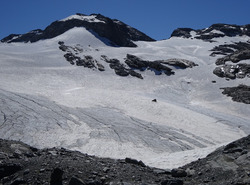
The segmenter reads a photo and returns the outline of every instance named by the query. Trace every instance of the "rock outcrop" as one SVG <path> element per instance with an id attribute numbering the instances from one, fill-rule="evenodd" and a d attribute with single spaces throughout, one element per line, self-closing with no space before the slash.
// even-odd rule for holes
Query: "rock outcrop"
<path id="1" fill-rule="evenodd" d="M 246 104 L 250 104 L 250 86 L 244 85 L 242 84 L 236 87 L 225 87 L 220 89 L 223 89 L 223 92 L 222 93 L 230 97 L 232 97 L 232 100 L 238 102 L 244 103 Z"/>
<path id="2" fill-rule="evenodd" d="M 211 56 L 221 55 L 225 55 L 226 56 L 217 59 L 215 63 L 218 67 L 215 68 L 213 72 L 216 75 L 223 78 L 224 77 L 228 79 L 232 79 L 250 77 L 250 64 L 245 61 L 250 59 L 250 43 L 248 42 L 237 42 L 239 43 L 230 44 L 220 45 L 212 49 L 213 53 L 212 52 Z M 234 63 L 238 63 L 236 64 L 226 64 L 230 62 Z M 240 62 L 243 61 L 245 62 Z"/>
<path id="3" fill-rule="evenodd" d="M 219 77 L 224 77 L 228 79 L 232 79 L 241 78 L 250 77 L 250 64 L 242 63 L 240 64 L 234 65 L 228 64 L 217 67 L 214 69 L 213 73 Z"/>
<path id="4" fill-rule="evenodd" d="M 234 54 L 235 50 L 236 51 L 240 52 L 245 50 L 250 49 L 250 43 L 249 41 L 247 42 L 238 42 L 231 44 L 225 44 L 217 46 L 216 46 L 210 51 L 214 51 L 210 54 L 210 56 L 223 55 L 227 55 Z"/>
<path id="5" fill-rule="evenodd" d="M 176 73 L 169 67 L 172 66 L 177 69 L 191 68 L 198 65 L 193 62 L 188 60 L 182 59 L 174 59 L 160 60 L 150 61 L 144 60 L 134 55 L 128 54 L 125 59 L 124 63 L 115 58 L 111 59 L 102 54 L 100 59 L 95 59 L 89 55 L 83 55 L 83 49 L 79 46 L 68 46 L 62 41 L 58 41 L 59 49 L 66 53 L 64 56 L 65 58 L 70 64 L 84 67 L 93 69 L 97 69 L 100 71 L 105 71 L 105 68 L 101 61 L 104 61 L 109 64 L 109 67 L 114 71 L 116 75 L 125 77 L 129 75 L 136 78 L 143 79 L 141 72 L 147 70 L 154 71 L 155 75 L 167 74 L 168 76 Z"/>

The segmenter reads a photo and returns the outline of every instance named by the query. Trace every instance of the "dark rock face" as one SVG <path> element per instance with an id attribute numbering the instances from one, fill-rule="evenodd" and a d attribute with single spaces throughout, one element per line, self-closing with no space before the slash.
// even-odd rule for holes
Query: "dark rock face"
<path id="1" fill-rule="evenodd" d="M 126 158 L 125 157 L 125 162 L 128 163 L 138 165 L 143 167 L 147 167 L 146 166 L 142 161 L 137 161 L 136 159 Z"/>
<path id="2" fill-rule="evenodd" d="M 188 170 L 192 169 L 194 172 L 191 177 L 187 177 L 183 183 L 189 185 L 196 184 L 203 184 L 216 185 L 221 184 L 225 185 L 234 184 L 234 185 L 239 184 L 245 185 L 250 184 L 250 136 L 248 136 L 223 147 L 218 149 L 214 152 L 210 154 L 205 158 L 191 163 L 182 168 Z"/>
<path id="3" fill-rule="evenodd" d="M 62 185 L 62 178 L 64 171 L 59 168 L 55 168 L 51 174 L 50 181 L 50 185 Z"/>
<path id="4" fill-rule="evenodd" d="M 167 67 L 168 66 L 163 65 L 161 61 L 145 61 L 136 56 L 129 54 L 128 53 L 125 62 L 131 69 L 135 69 L 140 71 L 149 70 L 155 71 L 156 76 L 157 75 L 161 75 L 159 74 L 165 73 L 166 75 L 170 75 L 174 74 L 174 73 L 171 68 Z"/>
<path id="5" fill-rule="evenodd" d="M 1 178 L 9 176 L 21 170 L 22 168 L 23 167 L 19 164 L 16 164 L 9 163 L 5 164 L 0 164 L 0 179 L 3 179 Z"/>
<path id="6" fill-rule="evenodd" d="M 161 182 L 161 185 L 183 185 L 183 180 L 177 179 L 172 179 L 170 180 L 166 180 Z"/>
<path id="7" fill-rule="evenodd" d="M 244 103 L 246 104 L 250 104 L 250 86 L 244 85 L 240 85 L 236 87 L 230 87 L 220 88 L 224 90 L 223 91 L 222 93 L 228 96 L 232 97 L 232 100 L 238 102 Z"/>
<path id="8" fill-rule="evenodd" d="M 218 149 L 214 152 L 208 155 L 206 158 L 195 161 L 181 168 L 175 169 L 169 171 L 160 169 L 152 168 L 145 166 L 143 162 L 128 158 L 124 160 L 114 160 L 106 158 L 99 158 L 78 152 L 71 151 L 61 148 L 62 149 L 55 148 L 39 150 L 31 147 L 20 142 L 4 140 L 0 139 L 0 152 L 1 156 L 0 179 L 0 184 L 8 185 L 15 184 L 58 184 L 81 185 L 120 185 L 124 184 L 131 185 L 141 185 L 145 184 L 152 185 L 192 185 L 205 184 L 216 185 L 221 184 L 225 185 L 234 184 L 250 184 L 250 136 L 248 136 Z M 11 166 L 11 172 L 3 174 L 3 166 Z M 21 150 L 18 158 L 15 157 L 14 153 L 17 148 Z"/>
<path id="9" fill-rule="evenodd" d="M 121 64 L 119 60 L 117 59 L 109 59 L 107 56 L 103 55 L 102 54 L 102 58 L 105 62 L 109 63 L 110 68 L 114 70 L 117 75 L 122 76 L 127 76 L 131 75 L 131 76 L 139 78 L 139 79 L 143 79 L 142 75 L 141 74 L 137 72 L 132 69 L 127 68 L 125 65 Z"/>
<path id="10" fill-rule="evenodd" d="M 216 46 L 210 51 L 213 51 L 210 56 L 223 55 L 227 55 L 234 54 L 235 51 L 239 51 L 237 52 L 243 51 L 249 49 L 250 49 L 250 43 L 248 42 L 237 42 L 239 43 L 227 44 Z"/>
<path id="11" fill-rule="evenodd" d="M 171 174 L 173 177 L 186 177 L 187 176 L 187 172 L 185 170 L 181 169 L 172 169 Z"/>
<path id="12" fill-rule="evenodd" d="M 0 153 L 4 156 L 4 160 L 1 159 L 0 176 L 0 184 L 8 185 L 17 184 L 44 184 L 59 185 L 63 184 L 74 185 L 116 185 L 129 184 L 134 185 L 151 184 L 149 185 L 157 184 L 161 184 L 162 180 L 170 182 L 177 182 L 177 180 L 172 178 L 171 174 L 165 173 L 155 173 L 156 170 L 163 172 L 165 170 L 155 169 L 148 167 L 141 161 L 129 158 L 119 160 L 115 160 L 106 158 L 99 158 L 78 152 L 71 151 L 61 148 L 62 149 L 55 148 L 39 150 L 30 147 L 20 142 L 12 141 L 8 141 L 0 139 Z M 18 148 L 25 148 L 17 159 L 14 155 L 16 148 L 12 146 L 18 146 Z M 3 166 L 10 168 L 7 174 L 3 170 Z M 33 155 L 25 155 L 29 153 Z"/>
<path id="13" fill-rule="evenodd" d="M 188 28 L 179 28 L 175 30 L 174 30 L 172 34 L 171 33 L 171 37 L 177 37 L 190 38 L 191 36 L 190 32 L 192 31 L 196 31 L 194 29 Z"/>
<path id="14" fill-rule="evenodd" d="M 60 45 L 59 48 L 61 50 L 64 52 L 66 52 L 66 54 L 64 54 L 65 59 L 71 64 L 74 65 L 86 67 L 86 68 L 97 69 L 100 71 L 105 71 L 105 67 L 96 60 L 92 58 L 94 57 L 87 55 L 83 56 L 82 58 L 76 55 L 83 52 L 82 48 L 81 48 L 78 46 L 73 47 L 71 46 L 66 46 L 63 41 L 59 41 L 58 44 Z M 74 53 L 72 52 L 73 50 L 74 52 Z"/>
<path id="15" fill-rule="evenodd" d="M 178 59 L 175 58 L 166 60 L 161 60 L 158 62 L 172 66 L 175 66 L 173 67 L 183 69 L 190 68 L 191 68 L 195 66 L 197 66 L 199 65 L 191 61 L 184 59 Z"/>
<path id="16" fill-rule="evenodd" d="M 80 179 L 76 177 L 72 177 L 69 182 L 69 185 L 85 185 L 85 183 Z"/>
<path id="17" fill-rule="evenodd" d="M 223 77 L 231 79 L 241 78 L 250 77 L 250 64 L 242 63 L 241 64 L 233 65 L 223 65 L 219 67 L 216 67 L 213 73 L 219 77 Z"/>
<path id="18" fill-rule="evenodd" d="M 117 46 L 132 47 L 137 47 L 132 41 L 155 41 L 143 33 L 134 28 L 130 27 L 122 22 L 114 19 L 109 18 L 99 14 L 91 14 L 96 16 L 96 19 L 103 22 L 93 22 L 85 20 L 73 19 L 68 20 L 64 21 L 56 21 L 54 22 L 43 30 L 35 30 L 25 34 L 21 35 L 16 35 L 12 34 L 2 39 L 1 42 L 8 42 L 6 43 L 15 42 L 35 42 L 41 40 L 53 38 L 64 33 L 65 32 L 75 27 L 83 27 L 90 31 L 97 37 L 101 37 L 106 38 L 111 41 L 111 45 Z M 78 16 L 82 16 L 84 18 L 85 15 L 79 13 Z"/>
<path id="19" fill-rule="evenodd" d="M 211 51 L 215 51 L 210 55 L 215 56 L 218 54 L 227 55 L 225 56 L 217 59 L 215 63 L 218 65 L 213 72 L 216 75 L 223 78 L 224 77 L 230 79 L 232 79 L 250 77 L 250 64 L 246 63 L 240 63 L 240 61 L 245 60 L 249 60 L 250 58 L 250 43 L 246 43 L 240 42 L 241 43 L 236 43 L 228 45 L 221 45 L 217 47 L 216 47 Z M 238 63 L 237 65 L 229 64 L 225 64 L 228 62 Z"/>
<path id="20" fill-rule="evenodd" d="M 206 41 L 212 41 L 212 39 L 220 37 L 224 37 L 226 36 L 233 37 L 238 35 L 241 36 L 243 35 L 250 36 L 250 25 L 242 25 L 244 26 L 225 24 L 213 24 L 213 25 L 206 29 L 194 30 L 195 29 L 185 28 L 179 28 L 173 31 L 173 32 L 171 35 L 171 37 L 177 37 L 190 38 L 191 36 L 190 32 L 193 31 L 195 32 L 197 36 L 194 38 L 199 39 Z"/>
<path id="21" fill-rule="evenodd" d="M 216 65 L 220 65 L 224 64 L 228 61 L 230 61 L 234 63 L 238 63 L 239 61 L 244 60 L 250 59 L 250 49 L 246 49 L 248 50 L 238 51 L 237 51 L 232 54 L 226 56 L 222 58 L 217 59 L 216 61 Z"/>

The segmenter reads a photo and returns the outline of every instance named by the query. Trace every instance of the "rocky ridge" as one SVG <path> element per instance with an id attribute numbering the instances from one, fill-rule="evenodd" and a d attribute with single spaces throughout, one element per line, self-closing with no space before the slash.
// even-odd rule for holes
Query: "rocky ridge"
<path id="1" fill-rule="evenodd" d="M 218 149 L 203 159 L 200 159 L 177 169 L 167 170 L 152 168 L 147 166 L 141 161 L 129 158 L 116 160 L 105 158 L 100 158 L 74 151 L 67 150 L 63 148 L 37 149 L 20 142 L 4 140 L 0 139 L 0 184 L 12 185 L 25 184 L 43 184 L 60 185 L 64 184 L 73 185 L 119 185 L 130 185 L 134 184 L 155 185 L 182 185 L 208 184 L 212 185 L 223 184 L 225 185 L 230 184 L 245 185 L 250 184 L 250 136 L 248 136 Z"/>
<path id="2" fill-rule="evenodd" d="M 213 41 L 212 39 L 220 37 L 224 37 L 226 36 L 233 37 L 238 35 L 240 36 L 247 35 L 245 36 L 250 36 L 250 24 L 244 25 L 243 26 L 227 24 L 214 24 L 209 27 L 210 28 L 203 29 L 199 29 L 197 30 L 189 28 L 179 28 L 173 31 L 173 32 L 171 35 L 171 37 L 177 37 L 190 38 L 192 37 L 192 33 L 190 32 L 193 32 L 195 36 L 193 37 L 196 39 L 200 39 L 206 41 Z"/>
<path id="3" fill-rule="evenodd" d="M 93 16 L 96 21 L 88 19 L 89 16 L 82 14 L 76 14 L 76 18 L 68 19 L 54 22 L 47 27 L 43 30 L 39 29 L 31 31 L 25 34 L 12 34 L 2 39 L 1 42 L 11 43 L 12 42 L 36 42 L 40 40 L 48 39 L 53 38 L 64 33 L 65 32 L 75 27 L 83 27 L 90 31 L 90 32 L 101 40 L 104 38 L 109 39 L 110 43 L 104 42 L 113 46 L 136 47 L 136 44 L 133 43 L 133 41 L 153 41 L 155 40 L 141 32 L 136 29 L 129 26 L 122 22 L 115 19 L 111 19 L 100 14 L 91 14 L 90 16 Z"/>

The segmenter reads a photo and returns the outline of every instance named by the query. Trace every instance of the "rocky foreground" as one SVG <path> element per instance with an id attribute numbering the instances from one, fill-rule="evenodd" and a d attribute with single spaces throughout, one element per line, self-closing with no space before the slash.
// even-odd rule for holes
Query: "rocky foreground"
<path id="1" fill-rule="evenodd" d="M 8 185 L 31 184 L 46 184 L 59 185 L 63 184 L 72 185 L 100 185 L 105 184 L 109 185 L 122 184 L 126 185 L 139 184 L 145 184 L 178 185 L 187 184 L 191 185 L 200 184 L 230 184 L 245 185 L 250 184 L 250 135 L 219 149 L 209 155 L 205 158 L 191 163 L 179 169 L 165 170 L 153 168 L 145 166 L 143 162 L 128 158 L 119 160 L 103 158 L 99 158 L 78 152 L 55 148 L 40 150 L 29 146 L 23 143 L 15 141 L 0 140 L 0 184 Z"/>

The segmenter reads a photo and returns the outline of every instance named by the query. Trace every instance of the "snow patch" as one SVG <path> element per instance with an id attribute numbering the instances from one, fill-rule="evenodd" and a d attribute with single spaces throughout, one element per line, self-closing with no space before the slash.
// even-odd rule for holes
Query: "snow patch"
<path id="1" fill-rule="evenodd" d="M 74 19 L 76 19 L 89 22 L 96 22 L 97 24 L 97 22 L 101 23 L 99 22 L 104 23 L 106 22 L 100 20 L 96 18 L 96 15 L 84 16 L 86 15 L 72 15 L 64 19 L 60 20 L 61 21 L 66 21 Z"/>

